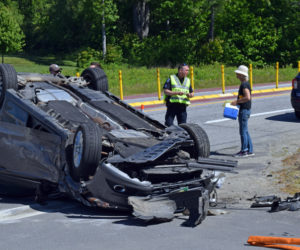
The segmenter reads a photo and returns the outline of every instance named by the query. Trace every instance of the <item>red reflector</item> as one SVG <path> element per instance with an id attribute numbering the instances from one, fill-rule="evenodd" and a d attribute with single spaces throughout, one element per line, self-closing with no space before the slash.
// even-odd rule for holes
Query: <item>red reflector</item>
<path id="1" fill-rule="evenodd" d="M 295 89 L 295 85 L 294 85 L 296 81 L 296 79 L 293 79 L 292 82 L 292 88 Z"/>

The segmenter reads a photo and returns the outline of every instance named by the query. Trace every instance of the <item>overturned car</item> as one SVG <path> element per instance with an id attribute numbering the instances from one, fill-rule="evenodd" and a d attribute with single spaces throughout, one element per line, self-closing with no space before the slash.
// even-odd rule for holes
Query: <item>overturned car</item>
<path id="1" fill-rule="evenodd" d="M 205 218 L 210 199 L 215 190 L 216 179 L 215 171 L 232 171 L 237 162 L 208 158 L 210 153 L 210 144 L 206 132 L 197 124 L 183 124 L 179 126 L 167 127 L 127 104 L 109 92 L 107 77 L 102 69 L 94 68 L 85 69 L 79 77 L 54 76 L 45 74 L 19 73 L 10 64 L 0 64 L 0 195 L 20 195 L 35 194 L 38 201 L 56 192 L 68 195 L 88 206 L 134 211 L 134 215 L 143 219 L 162 218 L 171 219 L 175 211 L 189 209 L 190 216 L 185 225 L 195 226 Z"/>

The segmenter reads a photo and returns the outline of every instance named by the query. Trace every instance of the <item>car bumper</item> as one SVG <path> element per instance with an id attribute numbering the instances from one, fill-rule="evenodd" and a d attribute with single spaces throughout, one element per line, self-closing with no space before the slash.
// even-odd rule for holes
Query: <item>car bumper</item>
<path id="1" fill-rule="evenodd" d="M 292 90 L 291 95 L 291 102 L 292 106 L 295 110 L 300 111 L 300 90 Z"/>
<path id="2" fill-rule="evenodd" d="M 212 190 L 210 178 L 201 179 L 190 181 L 184 181 L 179 184 L 169 184 L 168 187 L 162 187 L 158 184 L 153 185 L 153 184 L 147 181 L 141 181 L 136 178 L 132 178 L 109 163 L 103 163 L 96 173 L 92 180 L 88 181 L 85 186 L 86 192 L 91 196 L 107 204 L 106 207 L 120 209 L 131 209 L 135 206 L 137 199 L 140 205 L 142 203 L 148 205 L 152 204 L 167 203 L 171 211 L 175 201 L 175 209 L 174 211 L 180 207 L 184 206 L 185 201 L 191 199 L 191 197 L 201 197 L 203 192 L 208 189 L 208 190 Z M 155 217 L 155 215 L 151 215 L 150 216 Z"/>
<path id="3" fill-rule="evenodd" d="M 124 210 L 131 210 L 132 208 L 128 203 L 128 196 L 146 196 L 151 194 L 153 187 L 151 183 L 146 181 L 140 181 L 136 178 L 132 178 L 111 164 L 109 163 L 103 163 L 98 169 L 92 180 L 86 182 L 86 188 L 88 193 L 90 193 L 90 197 L 93 197 L 97 199 L 106 203 L 105 207 Z"/>
<path id="4" fill-rule="evenodd" d="M 93 178 L 84 184 L 86 197 L 89 202 L 94 202 L 94 205 L 107 208 L 133 210 L 133 214 L 140 219 L 147 220 L 157 219 L 162 220 L 171 220 L 177 211 L 185 209 L 189 210 L 189 219 L 185 222 L 185 226 L 195 226 L 200 223 L 206 217 L 210 193 L 214 190 L 216 182 L 213 180 L 215 172 L 206 172 L 202 177 L 172 182 L 165 182 L 153 184 L 148 181 L 141 181 L 136 178 L 132 178 L 109 162 L 104 162 L 98 168 Z M 232 168 L 236 166 L 237 162 L 212 159 L 203 159 L 199 158 L 197 162 L 187 163 L 187 168 L 202 169 L 233 172 Z"/>
<path id="5" fill-rule="evenodd" d="M 175 212 L 184 209 L 188 209 L 191 213 L 195 213 L 199 216 L 206 216 L 208 204 L 208 190 L 199 187 L 188 190 L 183 189 L 185 188 L 178 189 L 170 193 L 158 196 L 150 196 L 144 197 L 130 196 L 128 199 L 133 208 L 133 214 L 138 218 L 145 220 L 159 219 L 160 220 L 169 220 L 173 218 Z M 205 200 L 205 212 L 202 206 L 199 206 L 199 200 Z"/>

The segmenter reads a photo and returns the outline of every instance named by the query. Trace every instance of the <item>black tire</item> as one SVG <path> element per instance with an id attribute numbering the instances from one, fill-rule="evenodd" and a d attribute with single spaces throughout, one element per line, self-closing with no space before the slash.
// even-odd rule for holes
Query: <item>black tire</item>
<path id="1" fill-rule="evenodd" d="M 295 115 L 299 120 L 300 118 L 300 111 L 295 110 Z"/>
<path id="2" fill-rule="evenodd" d="M 190 154 L 191 158 L 198 159 L 198 157 L 207 158 L 209 157 L 210 153 L 210 144 L 209 139 L 206 133 L 199 125 L 186 123 L 187 124 L 180 124 L 179 126 L 186 130 L 189 135 L 194 142 L 194 147 L 187 150 Z"/>
<path id="3" fill-rule="evenodd" d="M 102 92 L 108 91 L 108 82 L 107 77 L 105 73 L 102 69 L 98 68 L 87 68 L 82 72 L 81 76 L 89 83 L 88 87 L 91 89 L 99 91 L 104 91 Z"/>
<path id="4" fill-rule="evenodd" d="M 17 74 L 13 66 L 12 66 L 8 64 L 0 64 L 0 106 L 1 108 L 4 99 L 6 90 L 11 88 L 17 90 L 18 88 Z"/>
<path id="5" fill-rule="evenodd" d="M 72 176 L 74 180 L 78 181 L 81 179 L 88 180 L 89 176 L 94 175 L 96 169 L 101 158 L 102 142 L 102 131 L 97 125 L 92 123 L 83 124 L 78 127 L 74 136 L 72 152 L 71 167 L 70 171 Z"/>

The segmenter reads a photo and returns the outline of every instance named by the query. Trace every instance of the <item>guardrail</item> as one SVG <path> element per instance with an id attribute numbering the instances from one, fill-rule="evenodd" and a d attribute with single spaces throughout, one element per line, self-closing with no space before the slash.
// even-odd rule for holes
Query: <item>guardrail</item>
<path id="1" fill-rule="evenodd" d="M 161 100 L 161 93 L 160 74 L 160 70 L 158 67 L 156 71 L 157 83 L 157 88 L 158 100 Z M 225 66 L 223 65 L 221 65 L 221 74 L 222 84 L 221 82 L 222 93 L 225 94 Z M 123 87 L 122 76 L 122 72 L 120 69 L 119 74 L 119 83 L 120 95 L 120 99 L 123 100 Z M 249 82 L 251 87 L 251 91 L 253 88 L 253 71 L 252 64 L 249 64 Z M 276 89 L 278 89 L 279 79 L 279 62 L 276 62 L 276 66 L 275 85 Z M 190 66 L 190 74 L 191 84 L 194 90 L 194 70 L 193 66 Z M 298 61 L 298 72 L 300 72 L 300 61 Z"/>

